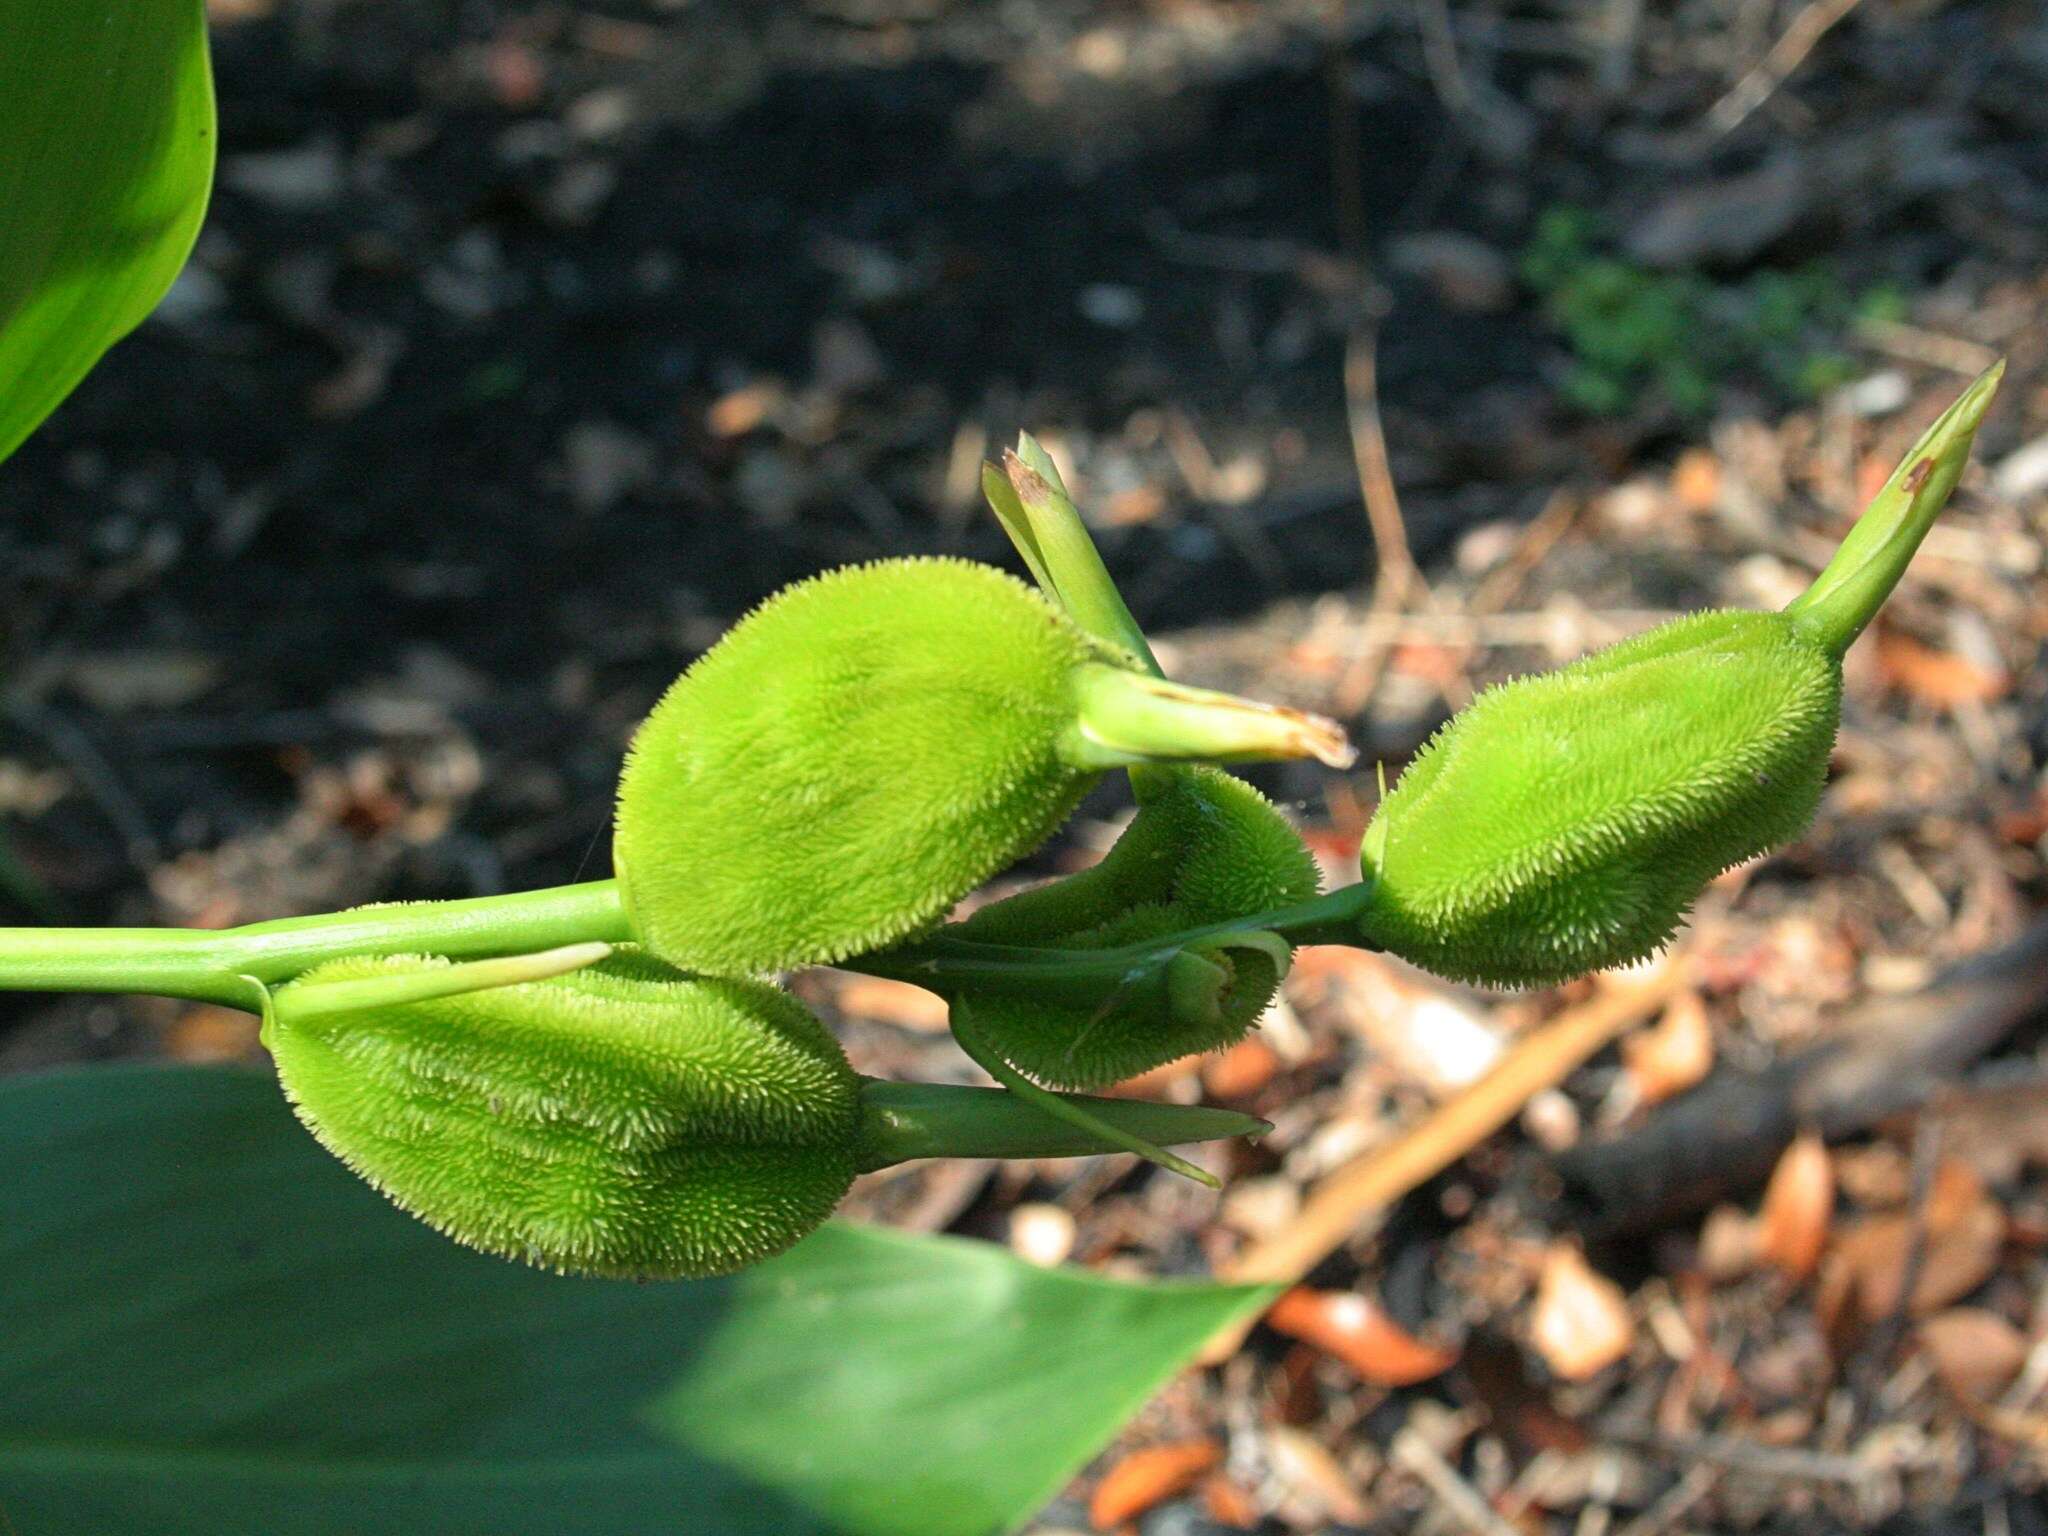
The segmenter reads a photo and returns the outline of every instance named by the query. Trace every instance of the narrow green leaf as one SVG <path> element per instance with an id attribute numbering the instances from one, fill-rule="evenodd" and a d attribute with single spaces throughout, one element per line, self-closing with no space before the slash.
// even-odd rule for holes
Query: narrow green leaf
<path id="1" fill-rule="evenodd" d="M 831 1225 L 782 1258 L 729 1280 L 649 1285 L 555 1278 L 456 1248 L 382 1203 L 300 1132 L 268 1078 L 240 1071 L 103 1067 L 0 1083 L 0 1528 L 43 1536 L 329 1536 L 387 1530 L 454 1536 L 715 1536 L 991 1536 L 1024 1520 L 1215 1330 L 1265 1301 L 1269 1289 L 1130 1284 L 1027 1267 L 994 1246 Z"/>
<path id="2" fill-rule="evenodd" d="M 0 460 L 4 460 L 70 392 L 109 347 L 143 320 L 167 290 L 192 248 L 211 188 L 216 136 L 203 0 L 0 0 Z"/>

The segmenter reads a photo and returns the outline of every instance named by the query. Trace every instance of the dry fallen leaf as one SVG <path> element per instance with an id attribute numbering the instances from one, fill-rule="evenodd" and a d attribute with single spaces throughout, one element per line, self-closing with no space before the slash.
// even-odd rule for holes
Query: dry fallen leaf
<path id="1" fill-rule="evenodd" d="M 1957 1307 L 1928 1318 L 1916 1329 L 1916 1337 L 1936 1378 L 1954 1397 L 1967 1404 L 1988 1402 L 2006 1388 L 2018 1374 L 2028 1355 L 2028 1342 L 2013 1324 L 1990 1310 L 1972 1307 Z"/>
<path id="2" fill-rule="evenodd" d="M 1246 1490 L 1223 1474 L 1212 1474 L 1203 1480 L 1200 1491 L 1204 1510 L 1212 1521 L 1230 1528 L 1248 1530 L 1256 1528 L 1260 1522 L 1261 1514 L 1258 1504 Z"/>
<path id="3" fill-rule="evenodd" d="M 1733 1205 L 1720 1205 L 1711 1210 L 1703 1222 L 1697 1250 L 1699 1268 L 1708 1281 L 1719 1284 L 1732 1281 L 1753 1272 L 1759 1261 L 1761 1223 Z"/>
<path id="4" fill-rule="evenodd" d="M 1877 651 L 1880 673 L 1888 684 L 1921 702 L 1940 709 L 1952 709 L 1965 704 L 1994 702 L 2011 691 L 2011 674 L 1956 652 L 1936 650 L 1900 632 L 1880 628 Z"/>
<path id="5" fill-rule="evenodd" d="M 1124 1524 L 1156 1505 L 1184 1492 L 1223 1462 L 1223 1447 L 1213 1439 L 1204 1438 L 1149 1447 L 1133 1452 L 1110 1469 L 1096 1487 L 1089 1504 L 1089 1518 L 1096 1529 L 1105 1531 Z"/>
<path id="6" fill-rule="evenodd" d="M 1282 1425 L 1269 1425 L 1265 1432 L 1266 1447 L 1276 1480 L 1287 1490 L 1287 1504 L 1293 1512 L 1309 1517 L 1300 1523 L 1318 1525 L 1330 1520 L 1346 1524 L 1363 1524 L 1370 1512 L 1361 1491 L 1322 1444 L 1305 1431 Z"/>
<path id="7" fill-rule="evenodd" d="M 1468 1087 L 1494 1066 L 1506 1047 L 1486 1014 L 1463 996 L 1440 983 L 1372 954 L 1353 952 L 1340 962 L 1319 961 L 1301 983 L 1305 987 L 1320 981 L 1339 1021 L 1399 1071 L 1437 1097 Z"/>
<path id="8" fill-rule="evenodd" d="M 1819 1135 L 1809 1132 L 1798 1136 L 1781 1156 L 1767 1186 L 1758 1223 L 1757 1256 L 1794 1284 L 1803 1283 L 1817 1268 L 1830 1230 L 1835 1198 L 1835 1180 L 1831 1158 Z"/>
<path id="9" fill-rule="evenodd" d="M 1421 1342 L 1399 1326 L 1372 1297 L 1352 1291 L 1327 1291 L 1298 1286 L 1282 1296 L 1263 1320 L 1276 1331 L 1297 1338 L 1343 1361 L 1365 1381 L 1382 1386 L 1406 1386 L 1433 1378 L 1451 1367 L 1458 1360 L 1458 1351 Z"/>
<path id="10" fill-rule="evenodd" d="M 1672 469 L 1670 483 L 1672 497 L 1684 511 L 1699 513 L 1713 510 L 1721 498 L 1722 474 L 1720 460 L 1711 450 L 1695 447 L 1680 454 Z"/>
<path id="11" fill-rule="evenodd" d="M 242 1011 L 203 1003 L 183 1010 L 164 1032 L 163 1045 L 167 1054 L 178 1061 L 205 1063 L 244 1060 L 257 1053 L 260 1022 L 254 1015 Z"/>
<path id="12" fill-rule="evenodd" d="M 1529 1321 L 1530 1342 L 1554 1374 L 1566 1381 L 1584 1381 L 1627 1356 L 1636 1333 L 1623 1290 L 1589 1268 L 1576 1246 L 1559 1242 L 1547 1251 Z"/>
<path id="13" fill-rule="evenodd" d="M 1227 1103 L 1244 1100 L 1256 1093 L 1272 1079 L 1278 1066 L 1278 1058 L 1272 1047 L 1255 1034 L 1238 1043 L 1207 1062 L 1201 1070 L 1204 1086 L 1211 1097 Z"/>
<path id="14" fill-rule="evenodd" d="M 890 979 L 847 974 L 835 977 L 833 1000 L 841 1012 L 849 1017 L 865 1019 L 923 1033 L 938 1033 L 949 1027 L 947 1002 L 933 993 L 909 983 Z"/>
<path id="15" fill-rule="evenodd" d="M 1998 1203 L 1987 1195 L 1976 1173 L 1957 1159 L 1943 1159 L 1919 1222 L 1906 1212 L 1868 1218 L 1842 1231 L 1830 1250 L 1829 1263 L 1843 1278 L 1824 1288 L 1841 1301 L 1854 1301 L 1856 1318 L 1866 1325 L 1884 1319 L 1899 1309 L 1916 1242 L 1923 1249 L 1906 1310 L 1909 1317 L 1924 1317 L 1975 1291 L 1995 1271 L 2005 1239 L 2006 1217 Z"/>
<path id="16" fill-rule="evenodd" d="M 1690 988 L 1674 997 L 1654 1027 L 1623 1039 L 1622 1055 L 1640 1105 L 1658 1104 L 1698 1084 L 1711 1070 L 1714 1060 L 1713 1032 L 1703 997 Z"/>

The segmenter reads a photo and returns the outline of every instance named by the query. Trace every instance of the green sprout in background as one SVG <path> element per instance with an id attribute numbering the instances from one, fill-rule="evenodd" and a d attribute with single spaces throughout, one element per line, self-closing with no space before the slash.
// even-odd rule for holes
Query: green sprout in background
<path id="1" fill-rule="evenodd" d="M 1522 277 L 1537 296 L 1546 321 L 1561 334 L 1573 358 L 1561 386 L 1571 403 L 1595 415 L 1621 415 L 1649 398 L 1685 418 L 1712 414 L 1725 387 L 1757 381 L 1788 401 L 1806 402 L 1853 379 L 1857 368 L 1844 346 L 1858 322 L 1901 319 L 1904 305 L 1897 289 L 1882 285 L 1854 291 L 1828 262 L 1812 262 L 1787 270 L 1764 269 L 1736 278 L 1652 270 L 1612 253 L 1597 216 L 1566 205 L 1545 210 L 1521 259 Z"/>

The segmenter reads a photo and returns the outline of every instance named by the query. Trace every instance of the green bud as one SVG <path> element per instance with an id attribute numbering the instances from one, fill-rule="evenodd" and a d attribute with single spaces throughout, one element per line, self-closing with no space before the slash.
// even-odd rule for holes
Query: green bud
<path id="1" fill-rule="evenodd" d="M 1348 761 L 1343 734 L 1325 720 L 1160 681 L 1139 671 L 1129 654 L 1091 638 L 1052 603 L 1005 573 L 966 562 L 917 558 L 836 571 L 785 590 L 737 625 L 668 692 L 636 737 L 621 782 L 614 856 L 630 918 L 641 941 L 670 962 L 697 971 L 738 975 L 835 960 L 890 944 L 936 923 L 962 895 L 1045 840 L 1106 767 L 1192 758 L 1242 760 L 1305 755 Z"/>
<path id="2" fill-rule="evenodd" d="M 1384 801 L 1366 835 L 1362 861 L 1373 892 L 1362 923 L 1364 940 L 1446 976 L 1503 986 L 1540 985 L 1644 958 L 1667 941 L 1705 884 L 1719 873 L 1800 834 L 1818 805 L 1839 717 L 1842 655 L 1894 586 L 1959 477 L 2003 364 L 1978 379 L 1917 443 L 1810 589 L 1780 614 L 1712 612 L 1681 619 L 1546 675 L 1518 680 L 1484 694 L 1431 739 Z"/>
<path id="3" fill-rule="evenodd" d="M 1219 770 L 1189 767 L 1140 775 L 1141 806 L 1130 826 L 1100 863 L 1075 875 L 988 906 L 948 933 L 984 944 L 1075 951 L 1123 949 L 1163 936 L 1298 904 L 1316 894 L 1316 863 L 1286 819 L 1253 787 Z M 1106 989 L 1097 1001 L 1078 1001 L 972 986 L 935 983 L 955 996 L 972 995 L 982 1035 L 1019 1070 L 1049 1085 L 1079 1088 L 1103 1087 L 1187 1055 L 1219 1049 L 1240 1040 L 1269 1005 L 1289 962 L 1285 945 L 1268 934 L 1227 935 L 1162 955 L 1125 987 Z"/>
<path id="4" fill-rule="evenodd" d="M 298 1116 L 326 1148 L 400 1207 L 465 1245 L 563 1272 L 649 1279 L 723 1274 L 780 1252 L 819 1225 L 846 1191 L 865 1152 L 860 1082 L 827 1030 L 784 992 L 752 981 L 691 979 L 645 957 L 618 955 L 571 974 L 493 987 L 504 975 L 549 975 L 549 956 L 461 964 L 411 955 L 331 961 L 275 991 L 264 1034 Z"/>

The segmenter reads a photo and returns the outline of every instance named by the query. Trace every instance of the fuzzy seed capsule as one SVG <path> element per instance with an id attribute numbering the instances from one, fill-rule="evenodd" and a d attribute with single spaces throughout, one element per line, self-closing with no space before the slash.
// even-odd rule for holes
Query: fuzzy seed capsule
<path id="1" fill-rule="evenodd" d="M 1730 611 L 1693 615 L 1620 643 L 1560 670 L 1491 689 L 1442 729 L 1408 768 L 1367 829 L 1364 858 L 1374 897 L 1363 923 L 1365 940 L 1442 975 L 1499 986 L 1537 986 L 1643 958 L 1665 943 L 1710 878 L 1802 832 L 1818 803 L 1839 715 L 1840 661 L 1781 615 Z"/>
<path id="2" fill-rule="evenodd" d="M 958 560 L 892 560 L 830 573 L 785 590 L 736 626 L 669 691 L 637 735 L 621 781 L 614 856 L 630 916 L 640 941 L 672 964 L 711 974 L 749 974 L 835 960 L 890 944 L 936 923 L 962 895 L 1045 840 L 1106 767 L 1185 758 L 1236 760 L 1317 754 L 1341 758 L 1348 745 L 1328 722 L 1147 677 L 1126 654 L 1089 637 L 1053 604 L 1003 572 Z"/>
<path id="3" fill-rule="evenodd" d="M 1166 935 L 1299 904 L 1316 894 L 1319 875 L 1313 858 L 1284 817 L 1253 787 L 1216 769 L 1151 770 L 1137 778 L 1142 799 L 1138 814 L 1104 860 L 1084 872 L 985 907 L 949 933 L 983 943 L 1081 951 L 1123 948 Z M 1104 1087 L 1184 1056 L 1220 1049 L 1244 1037 L 1271 1001 L 1286 968 L 1286 948 L 1275 941 L 1221 944 L 1173 956 L 1158 978 L 1088 1003 L 978 991 L 972 996 L 981 1033 L 1019 1070 L 1047 1085 L 1072 1088 Z"/>
<path id="4" fill-rule="evenodd" d="M 1486 693 L 1442 729 L 1408 768 L 1369 826 L 1361 856 L 1373 897 L 1362 923 L 1364 940 L 1446 976 L 1503 986 L 1536 986 L 1643 959 L 1667 941 L 1705 884 L 1717 874 L 1800 834 L 1817 807 L 1839 718 L 1842 655 L 1883 604 L 1957 484 L 2003 373 L 2002 360 L 1973 382 L 1915 443 L 1810 588 L 1782 613 L 1712 612 L 1681 619 L 1545 675 L 1521 679 Z"/>
<path id="5" fill-rule="evenodd" d="M 753 981 L 689 979 L 645 957 L 619 955 L 566 976 L 450 996 L 333 1011 L 321 999 L 356 995 L 367 981 L 390 992 L 449 973 L 448 961 L 411 955 L 332 961 L 278 990 L 264 1035 L 295 1111 L 322 1144 L 396 1204 L 459 1242 L 565 1273 L 644 1278 L 696 1277 L 725 1273 L 774 1255 L 819 1226 L 849 1187 L 862 1152 L 859 1082 L 830 1033 L 787 994 Z"/>

